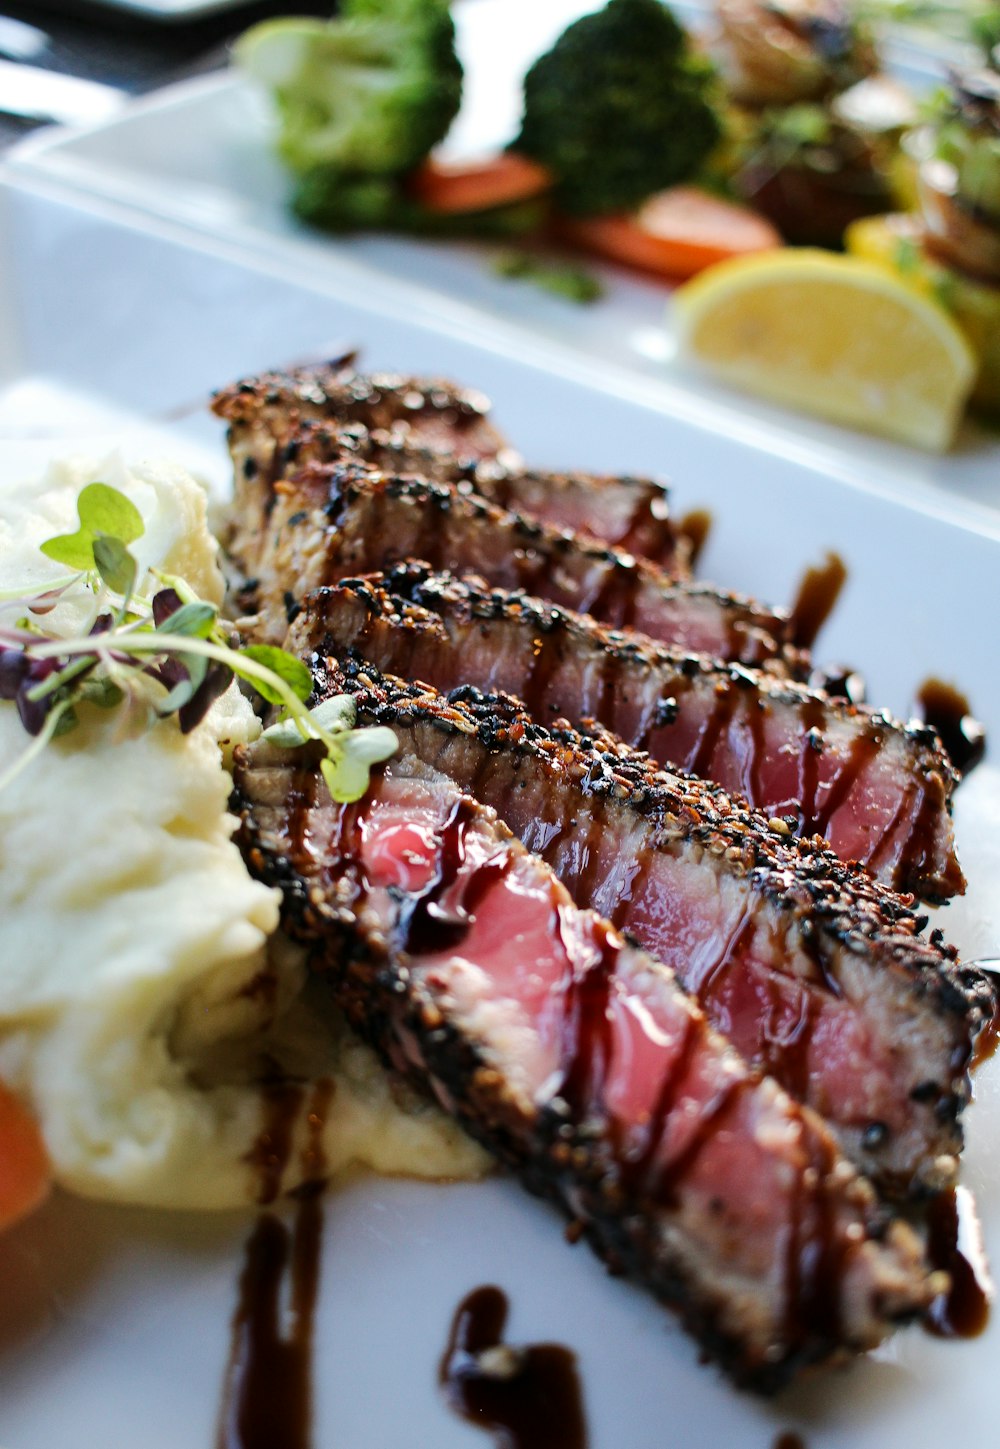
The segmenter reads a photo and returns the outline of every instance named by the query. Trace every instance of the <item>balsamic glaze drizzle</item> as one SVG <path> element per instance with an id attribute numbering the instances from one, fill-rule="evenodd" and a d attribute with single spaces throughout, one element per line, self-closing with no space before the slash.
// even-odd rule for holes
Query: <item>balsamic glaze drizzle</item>
<path id="1" fill-rule="evenodd" d="M 247 1243 L 236 1308 L 232 1323 L 232 1336 L 215 1449 L 310 1449 L 312 1442 L 312 1374 L 314 1318 L 318 1292 L 322 1225 L 322 1200 L 316 1191 L 299 1196 L 292 1230 L 271 1212 L 260 1216 Z M 291 1325 L 283 1327 L 282 1297 L 285 1281 L 290 1279 Z"/>
<path id="2" fill-rule="evenodd" d="M 936 678 L 928 678 L 919 687 L 916 697 L 921 719 L 936 730 L 955 768 L 960 775 L 965 776 L 983 760 L 986 747 L 986 733 L 984 725 L 972 715 L 968 699 L 960 691 Z"/>
<path id="3" fill-rule="evenodd" d="M 847 579 L 847 570 L 842 558 L 835 552 L 829 551 L 823 565 L 808 568 L 801 581 L 790 615 L 790 635 L 794 645 L 804 649 L 811 648 L 820 630 L 832 611 Z"/>
<path id="4" fill-rule="evenodd" d="M 711 511 L 706 509 L 694 509 L 685 514 L 678 522 L 677 532 L 687 537 L 690 544 L 690 565 L 693 570 L 697 565 L 712 528 L 714 520 Z"/>
<path id="5" fill-rule="evenodd" d="M 935 1336 L 949 1338 L 966 1338 L 978 1336 L 987 1327 L 994 1290 L 982 1250 L 981 1237 L 973 1197 L 967 1188 L 959 1187 L 939 1194 L 932 1200 L 928 1213 L 928 1257 L 933 1267 L 946 1270 L 952 1279 L 949 1291 L 934 1300 L 925 1318 L 925 1328 Z"/>
<path id="6" fill-rule="evenodd" d="M 466 1296 L 455 1313 L 447 1347 L 440 1363 L 439 1379 L 450 1407 L 469 1423 L 495 1436 L 496 1449 L 586 1449 L 588 1440 L 574 1353 L 557 1344 L 541 1344 L 512 1348 L 501 1340 L 509 1309 L 506 1297 L 499 1288 L 484 1285 Z"/>

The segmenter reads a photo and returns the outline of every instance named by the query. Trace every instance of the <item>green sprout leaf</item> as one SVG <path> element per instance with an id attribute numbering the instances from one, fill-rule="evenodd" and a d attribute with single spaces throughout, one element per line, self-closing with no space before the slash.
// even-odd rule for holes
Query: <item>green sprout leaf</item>
<path id="1" fill-rule="evenodd" d="M 93 680 L 88 680 L 80 687 L 80 698 L 100 708 L 107 710 L 113 709 L 122 703 L 125 697 L 124 691 L 109 678 L 100 678 Z"/>
<path id="2" fill-rule="evenodd" d="M 218 618 L 218 608 L 207 602 L 197 601 L 185 604 L 171 615 L 165 625 L 171 634 L 202 638 L 209 638 Z"/>
<path id="3" fill-rule="evenodd" d="M 79 495 L 77 505 L 80 528 L 74 533 L 57 536 L 41 544 L 41 552 L 47 557 L 74 569 L 89 571 L 97 567 L 94 546 L 97 539 L 115 539 L 125 546 L 141 537 L 145 530 L 141 514 L 132 502 L 118 490 L 107 484 L 96 482 L 86 486 Z"/>
<path id="4" fill-rule="evenodd" d="M 93 536 L 81 530 L 76 533 L 56 536 L 42 543 L 40 547 L 43 554 L 54 561 L 76 570 L 87 571 L 94 569 Z"/>
<path id="5" fill-rule="evenodd" d="M 78 499 L 78 512 L 81 528 L 95 537 L 104 536 L 118 538 L 125 546 L 143 536 L 145 529 L 143 518 L 136 506 L 120 491 L 107 484 L 96 482 L 86 486 L 81 492 Z"/>
<path id="6" fill-rule="evenodd" d="M 333 799 L 339 803 L 350 803 L 361 798 L 369 787 L 371 766 L 391 757 L 398 748 L 398 741 L 393 731 L 386 727 L 379 726 L 355 731 L 345 735 L 337 750 L 320 763 L 321 772 Z"/>
<path id="7" fill-rule="evenodd" d="M 136 561 L 126 546 L 119 538 L 111 536 L 99 536 L 93 539 L 92 550 L 94 563 L 100 575 L 109 588 L 120 594 L 127 602 L 135 586 L 138 569 Z"/>
<path id="8" fill-rule="evenodd" d="M 232 661 L 233 670 L 247 679 L 267 702 L 277 704 L 285 704 L 283 696 L 255 673 L 240 669 L 240 660 L 247 659 L 262 666 L 283 681 L 302 702 L 307 699 L 312 690 L 312 676 L 307 666 L 282 649 L 268 645 L 248 645 Z"/>
<path id="9" fill-rule="evenodd" d="M 263 731 L 261 738 L 279 748 L 297 748 L 311 739 L 318 739 L 324 733 L 333 735 L 351 730 L 356 720 L 356 704 L 351 695 L 337 695 L 321 702 L 302 719 L 294 718 L 283 718 Z"/>

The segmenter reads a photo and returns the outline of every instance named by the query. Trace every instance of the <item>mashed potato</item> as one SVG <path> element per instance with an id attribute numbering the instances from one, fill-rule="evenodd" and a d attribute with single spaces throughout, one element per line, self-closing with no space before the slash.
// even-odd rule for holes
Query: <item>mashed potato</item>
<path id="1" fill-rule="evenodd" d="M 233 842 L 224 752 L 259 728 L 247 701 L 233 687 L 192 734 L 183 737 L 173 720 L 131 729 L 125 712 L 85 711 L 80 728 L 54 744 L 0 794 L 0 1075 L 29 1102 L 41 1123 L 58 1181 L 82 1194 L 152 1205 L 221 1209 L 255 1200 L 260 1184 L 249 1159 L 267 1116 L 259 1080 L 278 1069 L 305 1083 L 332 1076 L 335 1084 L 322 1135 L 328 1173 L 356 1164 L 433 1177 L 474 1174 L 485 1167 L 483 1155 L 434 1109 L 399 1097 L 366 1051 L 312 993 L 294 950 L 274 941 L 279 906 L 274 892 L 251 879 Z M 140 562 L 183 575 L 201 596 L 219 602 L 223 585 L 200 486 L 170 465 L 130 467 L 114 455 L 99 462 L 57 464 L 37 483 L 0 493 L 0 589 L 41 584 L 63 571 L 37 552 L 43 539 L 77 528 L 75 498 L 83 484 L 99 478 L 129 495 L 143 514 L 147 533 L 132 547 Z M 29 743 L 11 703 L 0 703 L 0 769 Z M 306 1107 L 281 1185 L 288 1189 L 302 1179 Z M 73 605 L 62 603 L 45 621 L 61 632 L 74 626 Z"/>

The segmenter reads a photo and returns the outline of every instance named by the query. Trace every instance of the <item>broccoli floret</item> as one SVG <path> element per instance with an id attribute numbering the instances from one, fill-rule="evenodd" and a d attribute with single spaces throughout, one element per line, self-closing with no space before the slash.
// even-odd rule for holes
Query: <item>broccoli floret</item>
<path id="1" fill-rule="evenodd" d="M 722 134 L 720 122 L 709 100 L 714 79 L 708 63 L 688 53 L 685 34 L 661 0 L 611 0 L 605 9 L 571 24 L 551 50 L 536 61 L 525 78 L 523 125 L 513 147 L 549 167 L 556 177 L 555 202 L 565 213 L 586 216 L 634 208 L 653 193 L 694 176 Z"/>
<path id="2" fill-rule="evenodd" d="M 301 175 L 323 166 L 370 176 L 398 174 L 418 164 L 447 132 L 461 102 L 462 68 L 455 50 L 455 34 L 447 0 L 343 0 L 340 18 L 332 20 L 279 19 L 262 23 L 244 34 L 236 48 L 236 62 L 273 92 L 280 118 L 279 154 L 292 170 Z"/>
<path id="3" fill-rule="evenodd" d="M 544 197 L 490 208 L 476 213 L 434 213 L 408 196 L 400 177 L 359 176 L 325 167 L 314 170 L 299 179 L 292 200 L 292 210 L 305 222 L 330 231 L 387 230 L 441 237 L 517 238 L 539 231 L 547 218 L 547 203 Z"/>

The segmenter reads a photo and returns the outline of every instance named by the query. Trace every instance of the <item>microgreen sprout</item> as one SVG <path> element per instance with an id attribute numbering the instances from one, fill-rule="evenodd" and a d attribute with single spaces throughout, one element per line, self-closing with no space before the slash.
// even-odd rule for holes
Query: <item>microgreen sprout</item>
<path id="1" fill-rule="evenodd" d="M 52 739 L 77 727 L 84 703 L 105 709 L 143 705 L 156 718 L 175 716 L 182 733 L 191 732 L 236 676 L 281 713 L 263 737 L 289 748 L 315 741 L 322 749 L 321 770 L 333 799 L 344 803 L 359 799 L 368 789 L 370 766 L 391 756 L 397 747 L 396 735 L 384 727 L 356 729 L 354 700 L 344 695 L 307 709 L 313 679 L 305 664 L 275 645 L 235 645 L 216 605 L 199 598 L 186 581 L 153 568 L 143 578 L 129 546 L 145 532 L 141 515 L 128 498 L 106 483 L 91 483 L 78 497 L 79 529 L 47 540 L 40 549 L 48 558 L 75 571 L 41 591 L 4 592 L 0 599 L 0 699 L 13 702 L 33 743 L 0 778 L 0 789 L 32 762 Z M 69 599 L 85 602 L 83 627 L 74 635 L 45 632 L 44 616 Z M 2 616 L 17 614 L 11 627 Z"/>

